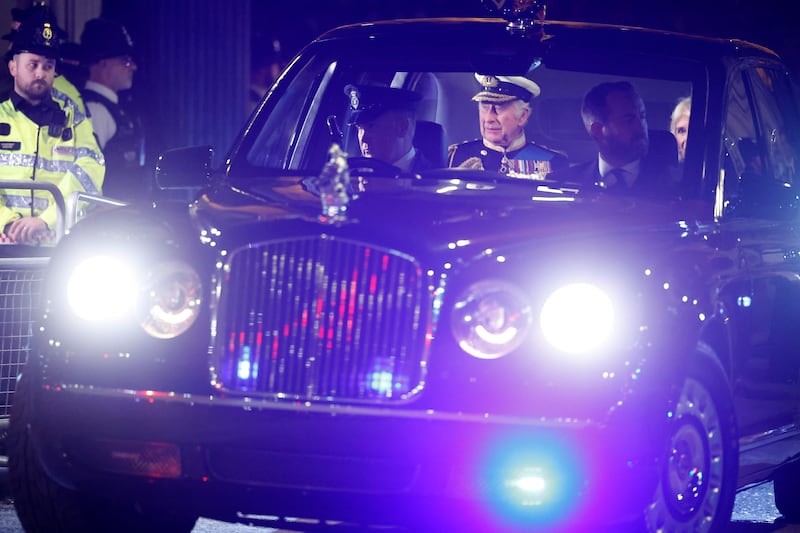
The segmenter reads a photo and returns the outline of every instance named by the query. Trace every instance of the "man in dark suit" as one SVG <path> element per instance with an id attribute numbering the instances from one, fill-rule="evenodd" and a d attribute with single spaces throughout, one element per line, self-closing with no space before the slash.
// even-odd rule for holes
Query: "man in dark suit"
<path id="1" fill-rule="evenodd" d="M 364 85 L 347 85 L 344 92 L 350 98 L 350 117 L 348 122 L 357 127 L 358 141 L 362 156 L 377 159 L 394 166 L 402 171 L 415 173 L 432 168 L 432 163 L 412 144 L 416 127 L 416 108 L 422 96 L 412 91 L 382 86 Z"/>
<path id="2" fill-rule="evenodd" d="M 595 185 L 610 192 L 629 193 L 644 195 L 661 195 L 675 188 L 677 157 L 674 139 L 670 141 L 671 149 L 670 155 L 665 156 L 662 148 L 651 150 L 651 146 L 644 102 L 633 86 L 628 81 L 602 83 L 589 90 L 584 97 L 581 113 L 585 128 L 597 145 L 599 155 L 596 159 L 575 165 L 564 171 L 551 175 L 554 180 L 576 182 L 583 185 Z"/>

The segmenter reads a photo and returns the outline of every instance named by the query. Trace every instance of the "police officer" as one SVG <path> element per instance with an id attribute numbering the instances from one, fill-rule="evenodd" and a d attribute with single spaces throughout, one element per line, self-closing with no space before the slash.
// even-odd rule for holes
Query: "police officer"
<path id="1" fill-rule="evenodd" d="M 471 99 L 478 103 L 481 138 L 449 146 L 449 166 L 493 171 L 520 178 L 543 179 L 553 170 L 568 165 L 565 156 L 558 152 L 538 145 L 526 139 L 524 128 L 530 117 L 531 112 L 530 101 L 541 93 L 536 83 L 522 76 L 499 76 L 474 74 L 482 89 Z"/>
<path id="2" fill-rule="evenodd" d="M 132 89 L 134 73 L 137 69 L 132 41 L 124 26 L 112 20 L 97 18 L 86 22 L 81 37 L 81 44 L 89 75 L 83 94 L 99 144 L 105 156 L 107 169 L 105 192 L 107 196 L 132 201 L 143 198 L 148 184 L 145 179 L 144 164 L 144 135 L 140 120 L 120 98 L 120 92 Z"/>
<path id="3" fill-rule="evenodd" d="M 73 101 L 54 98 L 52 91 L 60 42 L 55 21 L 45 12 L 39 12 L 34 16 L 29 16 L 19 27 L 14 36 L 11 48 L 6 55 L 9 71 L 13 79 L 13 88 L 8 98 L 0 102 L 0 174 L 5 179 L 17 180 L 27 183 L 41 181 L 55 184 L 65 197 L 76 191 L 100 194 L 105 172 L 104 160 L 93 134 L 90 121 L 74 106 Z M 0 227 L 15 242 L 28 244 L 37 242 L 57 221 L 56 207 L 46 191 L 23 191 L 12 189 L 0 189 Z"/>
<path id="4" fill-rule="evenodd" d="M 51 91 L 53 98 L 58 100 L 69 101 L 82 115 L 86 115 L 86 110 L 80 92 L 74 82 L 74 78 L 70 78 L 66 74 L 72 72 L 72 68 L 67 63 L 65 56 L 65 47 L 79 45 L 66 42 L 68 34 L 54 23 L 53 30 L 56 37 L 60 40 L 59 49 L 60 56 L 56 68 L 56 74 Z M 9 41 L 9 51 L 13 44 L 14 38 L 18 29 L 27 18 L 32 16 L 38 20 L 44 18 L 55 20 L 56 18 L 49 6 L 42 4 L 36 4 L 27 9 L 14 8 L 11 10 L 12 16 L 11 30 L 0 38 Z M 8 92 L 3 90 L 1 94 Z M 8 91 L 12 90 L 9 86 Z M 78 86 L 82 86 L 81 82 Z"/>

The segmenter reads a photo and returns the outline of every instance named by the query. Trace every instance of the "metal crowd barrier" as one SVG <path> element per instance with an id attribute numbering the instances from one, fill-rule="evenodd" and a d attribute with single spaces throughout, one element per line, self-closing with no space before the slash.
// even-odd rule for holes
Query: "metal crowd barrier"
<path id="1" fill-rule="evenodd" d="M 5 454 L 3 439 L 16 386 L 17 376 L 25 363 L 30 352 L 33 332 L 40 310 L 40 295 L 44 273 L 53 246 L 81 219 L 97 206 L 124 206 L 125 202 L 109 198 L 81 193 L 74 193 L 65 199 L 54 184 L 0 180 L 0 190 L 44 190 L 50 193 L 58 213 L 58 220 L 53 231 L 41 238 L 38 246 L 18 245 L 0 229 L 0 468 Z"/>

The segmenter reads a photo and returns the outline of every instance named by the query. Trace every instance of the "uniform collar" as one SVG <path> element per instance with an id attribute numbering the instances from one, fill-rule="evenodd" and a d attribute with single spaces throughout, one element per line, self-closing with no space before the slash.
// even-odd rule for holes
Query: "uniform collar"
<path id="1" fill-rule="evenodd" d="M 521 133 L 523 134 L 512 142 L 509 147 L 503 147 L 490 142 L 483 138 L 483 144 L 488 148 L 494 151 L 500 152 L 502 153 L 506 152 L 510 152 L 518 150 L 525 146 L 527 142 L 526 137 L 524 132 Z"/>
<path id="2" fill-rule="evenodd" d="M 32 104 L 12 89 L 10 99 L 15 109 L 23 114 L 35 123 L 40 126 L 50 125 L 57 122 L 64 122 L 60 119 L 59 112 L 63 115 L 60 107 L 57 102 L 50 97 L 46 97 L 39 104 Z"/>

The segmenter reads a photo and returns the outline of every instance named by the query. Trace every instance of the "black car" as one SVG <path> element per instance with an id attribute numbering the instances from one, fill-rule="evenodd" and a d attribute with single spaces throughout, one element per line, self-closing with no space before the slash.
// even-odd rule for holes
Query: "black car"
<path id="1" fill-rule="evenodd" d="M 190 531 L 198 516 L 298 529 L 381 527 L 428 531 L 587 530 L 587 524 L 664 531 L 725 531 L 737 489 L 773 479 L 777 507 L 788 519 L 800 519 L 800 427 L 800 209 L 798 202 L 799 114 L 787 68 L 773 52 L 753 44 L 626 27 L 550 21 L 508 9 L 510 18 L 407 20 L 347 26 L 322 34 L 291 62 L 248 123 L 219 172 L 210 172 L 209 148 L 196 147 L 165 153 L 155 171 L 161 194 L 150 207 L 127 206 L 87 217 L 60 242 L 49 264 L 35 349 L 17 384 L 9 437 L 10 473 L 17 513 L 27 531 Z M 525 135 L 578 163 L 597 159 L 596 147 L 581 123 L 581 101 L 588 88 L 605 81 L 631 82 L 646 103 L 651 151 L 663 150 L 678 181 L 660 195 L 614 194 L 599 184 L 540 176 L 521 178 L 484 170 L 447 167 L 446 146 L 479 137 L 475 74 L 528 77 L 541 87 Z M 360 156 L 347 84 L 384 85 L 419 94 L 417 145 L 432 163 L 432 170 L 412 173 Z M 679 163 L 669 123 L 674 104 L 691 95 L 691 117 L 684 161 Z"/>

